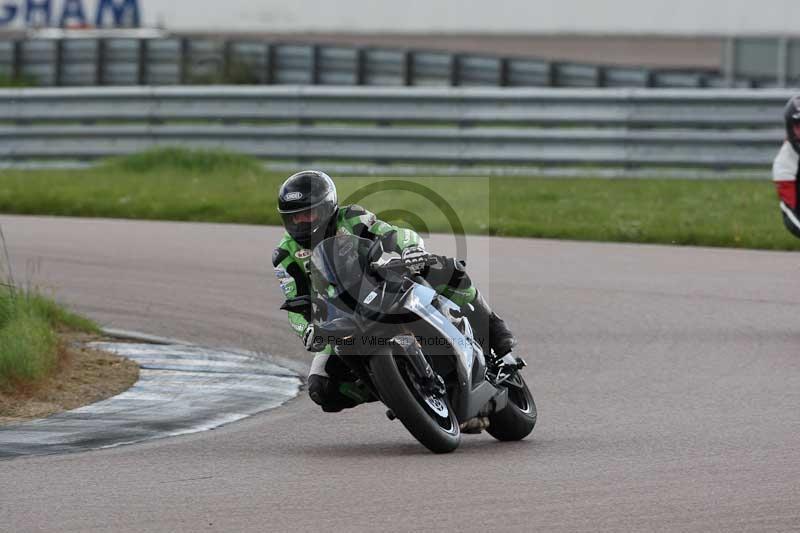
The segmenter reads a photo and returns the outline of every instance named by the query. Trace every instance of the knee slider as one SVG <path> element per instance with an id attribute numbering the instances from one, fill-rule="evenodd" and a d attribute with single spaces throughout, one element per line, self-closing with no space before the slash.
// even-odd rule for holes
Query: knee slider
<path id="1" fill-rule="evenodd" d="M 309 396 L 316 404 L 321 405 L 325 404 L 326 401 L 329 394 L 329 378 L 317 375 L 311 375 L 308 379 L 308 390 Z"/>

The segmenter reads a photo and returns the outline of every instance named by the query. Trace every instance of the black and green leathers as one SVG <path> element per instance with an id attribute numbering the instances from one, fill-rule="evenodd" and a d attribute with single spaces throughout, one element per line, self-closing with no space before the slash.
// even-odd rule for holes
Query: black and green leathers
<path id="1" fill-rule="evenodd" d="M 503 355 L 512 349 L 514 340 L 503 321 L 493 313 L 484 300 L 478 293 L 465 270 L 463 262 L 438 255 L 439 260 L 424 271 L 423 276 L 438 292 L 460 306 L 473 325 L 476 336 L 487 354 L 493 349 L 495 354 Z M 363 403 L 365 391 L 359 391 L 358 384 L 348 380 L 348 370 L 339 357 L 333 356 L 333 347 L 328 345 L 314 357 L 308 380 L 309 396 L 326 411 L 337 411 Z M 337 235 L 352 235 L 371 240 L 381 239 L 385 251 L 401 253 L 412 248 L 424 249 L 423 239 L 413 230 L 398 227 L 377 219 L 374 214 L 357 205 L 339 208 L 337 215 L 320 239 Z M 290 236 L 287 232 L 273 253 L 273 266 L 286 300 L 310 294 L 311 288 L 309 266 L 312 250 L 303 246 Z M 311 338 L 309 326 L 310 316 L 289 311 L 290 326 L 299 337 Z M 314 346 L 312 352 L 319 348 Z"/>
<path id="2" fill-rule="evenodd" d="M 352 205 L 340 208 L 332 234 L 348 234 L 371 240 L 383 239 L 385 251 L 395 251 L 399 253 L 408 248 L 415 247 L 424 248 L 424 241 L 415 231 L 395 226 L 379 220 L 374 214 L 357 205 Z M 286 299 L 310 294 L 311 288 L 308 265 L 312 251 L 303 247 L 286 232 L 273 254 L 273 264 L 275 272 Z M 426 278 L 437 291 L 462 306 L 472 302 L 476 297 L 476 291 L 463 269 L 443 268 L 438 270 L 432 269 Z M 310 318 L 295 312 L 288 312 L 290 325 L 297 335 L 302 337 Z M 325 353 L 331 353 L 329 346 Z"/>

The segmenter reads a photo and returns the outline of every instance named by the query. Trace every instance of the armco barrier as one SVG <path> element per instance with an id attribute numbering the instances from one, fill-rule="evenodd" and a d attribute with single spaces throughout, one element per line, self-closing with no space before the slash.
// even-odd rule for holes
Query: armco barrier
<path id="1" fill-rule="evenodd" d="M 0 156 L 8 160 L 56 159 L 87 159 L 131 153 L 158 146 L 178 146 L 222 148 L 270 159 L 293 160 L 338 160 L 359 162 L 437 162 L 459 164 L 597 164 L 618 166 L 659 165 L 722 168 L 767 167 L 782 139 L 782 108 L 790 93 L 782 90 L 713 90 L 409 88 L 336 88 L 295 86 L 291 87 L 210 87 L 51 89 L 0 90 Z"/>

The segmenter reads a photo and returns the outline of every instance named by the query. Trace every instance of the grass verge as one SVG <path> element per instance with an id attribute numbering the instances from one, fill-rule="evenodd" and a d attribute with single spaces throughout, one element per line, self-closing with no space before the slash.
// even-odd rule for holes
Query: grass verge
<path id="1" fill-rule="evenodd" d="M 77 331 L 89 333 L 98 333 L 98 328 L 93 323 L 66 310 L 51 300 L 39 294 L 20 291 L 5 284 L 0 290 L 0 390 L 7 392 L 31 387 L 52 375 L 59 368 L 64 351 L 58 332 L 69 331 Z"/>
<path id="2" fill-rule="evenodd" d="M 48 416 L 55 413 L 72 409 L 108 398 L 130 388 L 138 380 L 139 368 L 135 362 L 110 354 L 86 348 L 86 342 L 98 339 L 95 335 L 75 333 L 59 333 L 60 342 L 58 356 L 59 370 L 51 375 L 30 385 L 9 390 L 0 389 L 0 425 Z"/>
<path id="3" fill-rule="evenodd" d="M 24 292 L 3 284 L 0 288 L 0 425 L 39 418 L 99 401 L 124 391 L 135 383 L 139 375 L 139 368 L 135 362 L 110 354 L 86 348 L 87 341 L 98 339 L 99 329 L 93 322 L 68 311 L 50 299 L 31 291 Z"/>
<path id="4" fill-rule="evenodd" d="M 402 178 L 426 189 L 414 191 L 398 191 L 395 183 L 368 178 L 336 178 L 341 202 L 347 202 L 353 193 L 370 186 L 372 193 L 358 201 L 387 220 L 402 223 L 424 231 L 451 231 L 451 225 L 442 212 L 443 203 L 451 206 L 468 233 L 528 237 L 793 250 L 800 250 L 800 242 L 785 231 L 777 208 L 778 202 L 766 168 L 764 181 L 723 180 L 532 178 Z M 265 171 L 257 160 L 235 154 L 167 149 L 111 160 L 89 169 L 33 171 L 7 170 L 0 172 L 0 213 L 244 223 L 277 225 L 281 222 L 275 210 L 276 191 L 286 174 Z"/>
<path id="5" fill-rule="evenodd" d="M 13 77 L 6 74 L 0 74 L 0 88 L 14 88 L 33 87 L 37 85 L 36 80 L 28 76 L 17 77 Z"/>

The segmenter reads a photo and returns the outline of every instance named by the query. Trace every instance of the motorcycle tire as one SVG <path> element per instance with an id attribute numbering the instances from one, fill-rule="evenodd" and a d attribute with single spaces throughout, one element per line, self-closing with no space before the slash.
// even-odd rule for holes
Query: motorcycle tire
<path id="1" fill-rule="evenodd" d="M 441 416 L 427 403 L 423 393 L 415 388 L 407 372 L 411 368 L 405 366 L 401 360 L 399 367 L 397 357 L 387 350 L 387 352 L 374 355 L 369 362 L 375 385 L 383 401 L 416 439 L 431 451 L 438 454 L 452 452 L 459 446 L 461 436 L 459 424 L 446 396 L 436 400 L 439 413 L 446 409 L 447 417 Z M 434 401 L 429 396 L 427 401 Z"/>
<path id="2" fill-rule="evenodd" d="M 522 375 L 516 375 L 514 384 L 507 384 L 508 394 L 508 403 L 505 408 L 489 416 L 489 426 L 486 431 L 499 441 L 518 441 L 523 439 L 531 433 L 537 421 L 538 413 L 533 397 Z"/>

